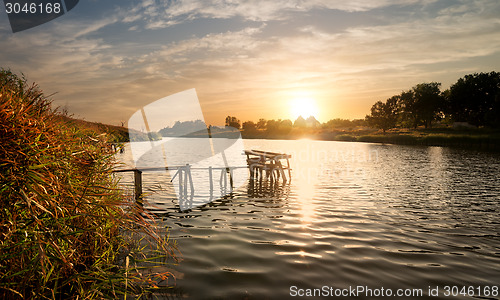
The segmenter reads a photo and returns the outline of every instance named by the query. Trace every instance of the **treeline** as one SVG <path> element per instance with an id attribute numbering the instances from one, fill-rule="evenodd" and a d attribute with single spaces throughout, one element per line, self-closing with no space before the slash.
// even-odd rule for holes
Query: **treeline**
<path id="1" fill-rule="evenodd" d="M 365 117 L 366 123 L 370 126 L 382 129 L 384 132 L 389 129 L 398 127 L 403 128 L 416 128 L 421 125 L 428 129 L 438 122 L 449 124 L 457 122 L 467 126 L 500 128 L 500 73 L 496 72 L 489 73 L 476 73 L 467 75 L 460 79 L 447 90 L 440 91 L 441 83 L 435 82 L 418 84 L 409 90 L 400 93 L 389 98 L 384 102 L 378 101 L 372 106 L 370 114 Z"/>
<path id="2" fill-rule="evenodd" d="M 289 119 L 274 119 L 268 120 L 261 118 L 258 122 L 248 121 L 241 122 L 237 117 L 231 116 L 227 116 L 225 120 L 225 127 L 207 126 L 202 120 L 186 121 L 176 121 L 174 125 L 170 127 L 166 127 L 156 132 L 147 133 L 156 137 L 180 136 L 193 137 L 205 136 L 207 133 L 207 128 L 209 133 L 214 136 L 220 136 L 230 134 L 229 128 L 235 128 L 242 132 L 244 137 L 285 137 L 288 135 L 317 133 L 329 130 L 344 129 L 353 129 L 360 126 L 366 126 L 366 121 L 363 119 L 352 120 L 336 118 L 324 123 L 320 123 L 315 117 L 311 116 L 305 119 L 301 115 L 293 122 Z"/>
<path id="3" fill-rule="evenodd" d="M 176 121 L 174 125 L 171 127 L 166 127 L 158 131 L 159 136 L 180 136 L 188 134 L 194 132 L 206 129 L 206 125 L 203 121 L 198 119 L 199 120 L 189 121 Z"/>
<path id="4" fill-rule="evenodd" d="M 225 122 L 225 126 L 230 126 L 239 129 L 248 134 L 262 132 L 260 133 L 281 134 L 286 134 L 292 131 L 302 132 L 341 129 L 352 129 L 361 126 L 366 126 L 367 124 L 364 119 L 360 119 L 350 120 L 337 118 L 321 124 L 313 115 L 305 119 L 301 115 L 293 122 L 289 119 L 274 119 L 268 120 L 261 118 L 258 122 L 248 121 L 242 122 L 237 118 L 233 116 L 227 116 Z"/>

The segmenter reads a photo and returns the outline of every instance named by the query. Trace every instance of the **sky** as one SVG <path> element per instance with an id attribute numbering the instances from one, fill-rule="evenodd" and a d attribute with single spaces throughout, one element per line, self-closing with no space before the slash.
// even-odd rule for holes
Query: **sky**
<path id="1" fill-rule="evenodd" d="M 322 123 L 334 118 L 364 118 L 376 101 L 386 99 L 419 83 L 435 81 L 442 83 L 442 91 L 465 75 L 477 72 L 500 71 L 500 2 L 496 0 L 351 0 L 278 0 L 270 1 L 248 0 L 161 1 L 157 0 L 134 1 L 130 0 L 81 0 L 79 4 L 66 14 L 50 22 L 28 30 L 12 33 L 4 7 L 0 11 L 0 67 L 25 74 L 29 81 L 35 82 L 53 99 L 54 105 L 65 108 L 76 117 L 87 120 L 119 125 L 145 106 L 163 97 L 195 88 L 207 125 L 223 125 L 226 115 L 235 116 L 241 120 L 276 119 L 295 119 L 300 112 L 313 115 Z"/>

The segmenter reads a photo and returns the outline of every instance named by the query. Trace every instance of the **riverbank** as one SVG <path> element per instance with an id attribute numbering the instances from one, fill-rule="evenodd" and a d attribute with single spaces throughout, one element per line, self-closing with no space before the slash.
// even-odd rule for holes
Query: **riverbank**
<path id="1" fill-rule="evenodd" d="M 133 135 L 128 134 L 131 130 L 126 127 L 106 124 L 101 123 L 97 122 L 92 122 L 74 118 L 69 116 L 63 115 L 59 115 L 58 117 L 60 121 L 67 125 L 76 127 L 81 128 L 85 128 L 92 131 L 106 136 L 107 141 L 110 143 L 121 143 L 130 142 L 130 136 L 134 137 L 134 141 L 147 141 L 151 139 L 156 141 L 160 137 L 156 134 L 150 134 L 149 136 L 145 133 L 133 130 Z"/>
<path id="2" fill-rule="evenodd" d="M 434 146 L 466 148 L 478 149 L 492 151 L 500 151 L 500 131 L 482 128 L 478 129 L 457 129 L 442 127 L 443 128 L 425 129 L 396 129 L 390 130 L 385 133 L 380 130 L 366 128 L 356 129 L 334 130 L 327 131 L 323 130 L 293 131 L 286 133 L 271 133 L 263 131 L 246 132 L 242 131 L 241 134 L 244 139 L 275 139 L 292 140 L 305 138 L 314 140 L 337 141 L 364 142 L 409 145 Z"/>
<path id="3" fill-rule="evenodd" d="M 434 146 L 480 149 L 490 151 L 500 151 L 500 130 L 484 128 L 457 128 L 441 125 L 440 127 L 425 129 L 426 128 L 409 129 L 401 128 L 384 131 L 372 128 L 364 127 L 330 129 L 318 128 L 293 128 L 286 130 L 278 130 L 272 131 L 255 129 L 250 131 L 239 130 L 242 138 L 247 139 L 291 140 L 306 139 L 332 141 L 339 141 L 362 142 L 409 145 Z M 129 131 L 126 127 L 109 125 L 85 121 L 77 119 L 67 118 L 66 122 L 85 127 L 92 128 L 108 135 L 114 143 L 119 143 L 129 142 Z M 238 138 L 238 130 L 232 127 L 213 127 L 209 129 L 208 136 L 215 138 Z M 135 141 L 157 140 L 161 138 L 160 134 L 155 132 L 150 134 L 134 131 L 132 135 Z M 185 135 L 184 137 L 201 138 L 207 138 L 207 130 L 202 130 Z"/>

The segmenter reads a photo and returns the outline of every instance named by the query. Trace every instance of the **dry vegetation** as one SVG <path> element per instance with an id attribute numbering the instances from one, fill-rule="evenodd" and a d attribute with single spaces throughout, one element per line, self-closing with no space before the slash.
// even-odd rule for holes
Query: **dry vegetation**
<path id="1" fill-rule="evenodd" d="M 141 208 L 122 195 L 112 174 L 113 154 L 107 146 L 109 134 L 104 134 L 97 128 L 82 127 L 76 122 L 70 122 L 51 108 L 51 103 L 36 85 L 28 85 L 27 80 L 0 68 L 0 299 L 70 299 L 117 298 L 127 294 L 140 294 L 154 288 L 158 281 L 167 279 L 170 274 L 162 267 L 163 273 L 144 275 L 135 266 L 137 261 L 145 258 L 144 253 L 155 253 L 156 264 L 174 256 L 167 239 L 158 236 Z M 148 249 L 137 249 L 145 240 L 149 240 Z M 125 261 L 129 262 L 129 268 L 125 268 Z"/>

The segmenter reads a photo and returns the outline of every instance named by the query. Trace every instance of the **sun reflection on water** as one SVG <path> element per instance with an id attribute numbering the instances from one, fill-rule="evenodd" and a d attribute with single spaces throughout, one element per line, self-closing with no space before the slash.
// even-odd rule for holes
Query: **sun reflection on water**
<path id="1" fill-rule="evenodd" d="M 314 204 L 315 186 L 314 182 L 312 182 L 317 180 L 314 177 L 310 180 L 303 180 L 296 183 L 296 187 L 297 199 L 300 206 L 301 222 L 302 222 L 304 226 L 312 223 L 315 218 L 316 208 Z"/>

